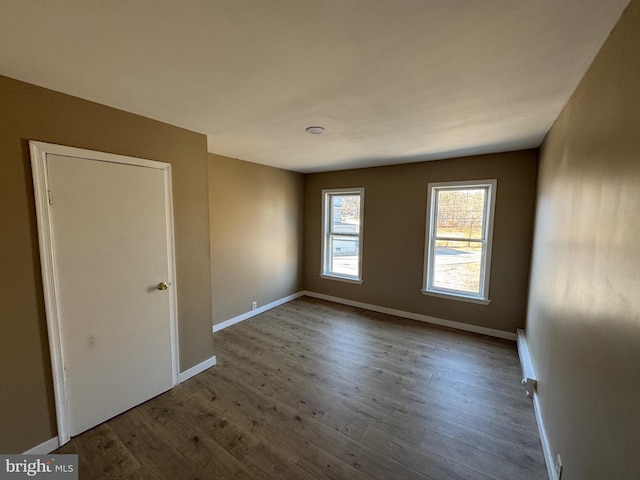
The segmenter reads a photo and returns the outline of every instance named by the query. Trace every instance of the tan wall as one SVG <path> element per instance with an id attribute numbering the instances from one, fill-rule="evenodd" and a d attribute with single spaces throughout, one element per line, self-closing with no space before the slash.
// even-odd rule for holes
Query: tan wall
<path id="1" fill-rule="evenodd" d="M 6 78 L 0 76 L 0 190 L 2 197 L 0 212 L 0 254 L 2 269 L 0 288 L 1 323 L 0 346 L 0 453 L 20 453 L 56 435 L 55 415 L 39 259 L 35 211 L 28 145 L 30 139 L 168 162 L 172 163 L 174 196 L 181 370 L 188 368 L 212 356 L 211 313 L 206 138 L 193 132 Z"/>
<path id="2" fill-rule="evenodd" d="M 302 254 L 303 174 L 210 154 L 209 159 L 209 182 L 213 323 L 218 324 L 251 310 L 251 303 L 255 300 L 260 307 L 302 290 Z"/>
<path id="3" fill-rule="evenodd" d="M 563 480 L 617 479 L 640 479 L 640 236 L 640 2 L 634 0 L 631 4 L 548 135 L 542 150 L 527 336 L 539 380 L 538 388 L 542 413 L 553 455 L 560 453 L 564 462 Z"/>
<path id="4" fill-rule="evenodd" d="M 524 325 L 533 222 L 537 165 L 537 150 L 507 153 L 383 167 L 312 174 L 305 176 L 305 289 L 311 291 L 376 305 L 509 332 Z M 420 291 L 422 284 L 426 214 L 427 186 L 428 182 L 481 179 L 498 179 L 490 289 L 491 304 L 487 306 L 423 295 Z M 363 254 L 363 284 L 359 285 L 321 278 L 321 242 L 322 188 L 365 187 Z"/>

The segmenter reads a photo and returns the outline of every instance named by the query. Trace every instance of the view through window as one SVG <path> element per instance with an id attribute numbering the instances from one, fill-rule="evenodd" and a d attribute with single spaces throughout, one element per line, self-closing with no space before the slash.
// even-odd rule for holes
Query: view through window
<path id="1" fill-rule="evenodd" d="M 324 190 L 324 220 L 325 230 L 323 238 L 323 275 L 356 280 L 360 280 L 361 251 L 362 205 L 363 189 L 355 189 L 346 191 Z"/>
<path id="2" fill-rule="evenodd" d="M 460 182 L 429 185 L 430 213 L 427 251 L 426 280 L 426 291 L 447 294 L 487 299 L 488 293 L 489 263 L 493 205 L 493 196 L 495 192 L 495 180 L 479 182 Z"/>

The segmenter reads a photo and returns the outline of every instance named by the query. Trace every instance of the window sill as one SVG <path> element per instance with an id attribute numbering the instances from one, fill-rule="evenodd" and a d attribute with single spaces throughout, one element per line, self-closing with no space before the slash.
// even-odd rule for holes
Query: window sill
<path id="1" fill-rule="evenodd" d="M 422 289 L 421 288 L 420 292 L 424 295 L 437 297 L 447 299 L 479 304 L 483 305 L 487 305 L 491 303 L 491 300 L 474 297 L 472 297 L 447 293 L 435 292 Z"/>
<path id="2" fill-rule="evenodd" d="M 363 280 L 348 277 L 344 277 L 336 275 L 324 274 L 320 274 L 321 277 L 325 279 L 334 280 L 350 283 L 357 284 L 363 284 Z"/>

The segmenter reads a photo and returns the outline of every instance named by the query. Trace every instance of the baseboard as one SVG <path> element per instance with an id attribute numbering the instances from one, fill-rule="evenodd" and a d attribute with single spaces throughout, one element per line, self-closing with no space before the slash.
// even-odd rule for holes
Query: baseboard
<path id="1" fill-rule="evenodd" d="M 58 448 L 59 448 L 59 440 L 57 436 L 50 439 L 24 452 L 23 451 L 23 455 L 45 455 L 50 453 Z"/>
<path id="2" fill-rule="evenodd" d="M 533 397 L 533 401 L 534 411 L 537 423 L 544 456 L 549 480 L 558 480 L 555 470 L 555 465 L 553 456 L 544 424 L 539 397 L 537 392 L 534 392 Z"/>
<path id="3" fill-rule="evenodd" d="M 275 301 L 256 309 L 222 322 L 213 326 L 213 331 L 214 333 L 228 327 L 253 317 L 264 312 L 300 297 L 304 295 L 305 293 L 301 291 Z"/>
<path id="4" fill-rule="evenodd" d="M 215 365 L 217 361 L 216 356 L 212 356 L 212 357 L 194 366 L 179 374 L 179 384 L 187 380 L 211 367 Z"/>
<path id="5" fill-rule="evenodd" d="M 398 310 L 341 298 L 309 291 L 305 291 L 304 295 L 337 303 L 391 315 L 446 327 L 490 336 L 515 341 L 517 336 L 514 333 L 452 321 L 415 313 Z"/>

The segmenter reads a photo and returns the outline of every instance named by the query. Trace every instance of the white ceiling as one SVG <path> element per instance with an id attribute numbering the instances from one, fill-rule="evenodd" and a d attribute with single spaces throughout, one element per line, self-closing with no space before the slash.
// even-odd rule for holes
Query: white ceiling
<path id="1" fill-rule="evenodd" d="M 210 152 L 302 172 L 321 171 L 434 159 L 535 147 L 540 143 L 630 0 L 75 0 L 0 0 L 0 74 L 184 127 L 207 135 Z M 312 136 L 304 131 L 310 124 L 326 127 L 324 135 Z"/>

